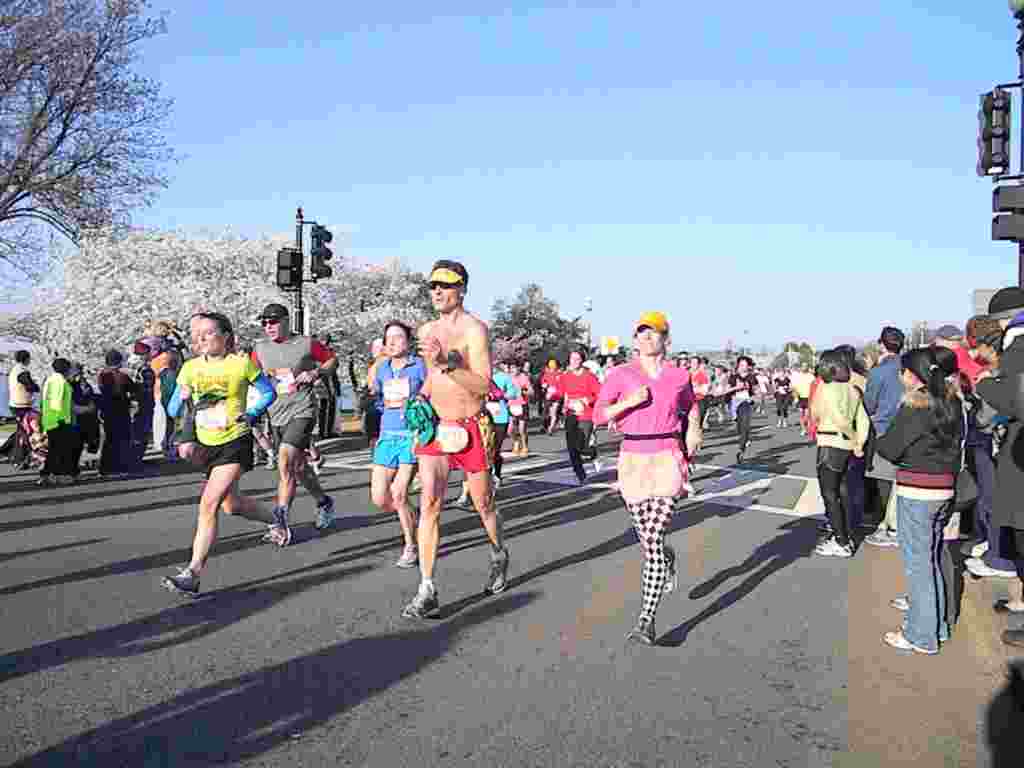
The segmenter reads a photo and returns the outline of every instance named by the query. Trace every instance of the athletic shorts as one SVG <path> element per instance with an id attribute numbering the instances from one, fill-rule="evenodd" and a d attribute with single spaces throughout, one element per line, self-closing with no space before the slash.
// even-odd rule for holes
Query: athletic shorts
<path id="1" fill-rule="evenodd" d="M 373 464 L 391 469 L 396 469 L 401 465 L 413 465 L 417 463 L 414 447 L 414 439 L 411 433 L 405 432 L 395 432 L 383 431 L 374 449 L 373 456 Z"/>
<path id="2" fill-rule="evenodd" d="M 805 411 L 809 406 L 809 398 L 798 398 L 798 408 Z"/>
<path id="3" fill-rule="evenodd" d="M 493 423 L 488 413 L 483 413 L 474 417 L 453 422 L 461 425 L 467 430 L 469 437 L 466 447 L 458 453 L 444 453 L 436 439 L 425 446 L 416 446 L 416 456 L 447 456 L 450 469 L 461 469 L 469 475 L 489 471 L 495 440 Z"/>
<path id="4" fill-rule="evenodd" d="M 254 465 L 253 437 L 250 432 L 224 444 L 215 446 L 201 445 L 206 455 L 204 465 L 208 478 L 215 467 L 239 464 L 244 472 L 251 470 Z"/>
<path id="5" fill-rule="evenodd" d="M 272 426 L 274 444 L 279 448 L 284 444 L 290 445 L 300 450 L 305 450 L 311 446 L 314 427 L 317 419 L 304 417 L 292 419 L 284 427 Z"/>

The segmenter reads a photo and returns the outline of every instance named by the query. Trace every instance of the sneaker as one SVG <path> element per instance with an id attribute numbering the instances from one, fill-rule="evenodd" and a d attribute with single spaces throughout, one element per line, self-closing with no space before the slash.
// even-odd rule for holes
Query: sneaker
<path id="1" fill-rule="evenodd" d="M 455 506 L 466 506 L 469 502 L 469 496 L 468 492 L 463 492 L 458 498 L 455 502 Z"/>
<path id="2" fill-rule="evenodd" d="M 288 511 L 286 507 L 274 507 L 272 514 L 274 522 L 268 526 L 268 529 L 263 538 L 264 542 L 271 543 L 279 547 L 286 547 L 290 542 L 292 537 L 292 533 L 288 523 Z"/>
<path id="3" fill-rule="evenodd" d="M 316 529 L 321 530 L 327 529 L 335 523 L 335 506 L 332 498 L 328 496 L 322 504 L 317 505 L 317 516 L 314 524 Z"/>
<path id="4" fill-rule="evenodd" d="M 189 567 L 184 567 L 176 575 L 163 578 L 161 583 L 164 588 L 184 596 L 193 598 L 198 597 L 200 589 L 200 578 L 194 574 Z"/>
<path id="5" fill-rule="evenodd" d="M 835 538 L 831 536 L 819 543 L 814 549 L 815 553 L 822 556 L 838 556 L 839 545 Z"/>
<path id="6" fill-rule="evenodd" d="M 893 647 L 902 650 L 909 650 L 926 655 L 934 655 L 938 653 L 938 650 L 930 650 L 915 645 L 909 642 L 904 636 L 901 630 L 896 632 L 889 632 L 885 634 L 883 638 L 884 642 Z"/>
<path id="7" fill-rule="evenodd" d="M 395 563 L 395 567 L 406 569 L 415 567 L 418 563 L 418 551 L 416 545 L 406 545 L 401 555 Z"/>
<path id="8" fill-rule="evenodd" d="M 440 612 L 437 590 L 422 583 L 417 593 L 410 603 L 404 607 L 401 614 L 405 618 L 414 619 L 439 618 Z"/>
<path id="9" fill-rule="evenodd" d="M 978 543 L 966 543 L 961 549 L 962 553 L 967 555 L 971 558 L 982 558 L 989 551 L 989 545 L 987 541 L 985 541 Z"/>
<path id="10" fill-rule="evenodd" d="M 894 548 L 899 546 L 897 533 L 884 528 L 878 528 L 875 532 L 864 539 L 865 542 L 872 545 L 882 547 L 889 547 Z"/>
<path id="11" fill-rule="evenodd" d="M 970 558 L 965 561 L 965 565 L 972 575 L 979 578 L 993 577 L 1013 579 L 1017 576 L 1016 571 L 1006 571 L 994 569 L 989 566 L 980 558 Z"/>
<path id="12" fill-rule="evenodd" d="M 667 578 L 662 590 L 662 594 L 668 594 L 674 591 L 677 585 L 676 554 L 672 547 L 665 545 L 664 547 L 667 563 Z"/>
<path id="13" fill-rule="evenodd" d="M 905 612 L 909 610 L 909 601 L 906 595 L 902 595 L 894 598 L 889 602 L 890 606 L 898 610 Z"/>
<path id="14" fill-rule="evenodd" d="M 640 615 L 635 626 L 626 636 L 627 641 L 640 644 L 651 646 L 655 645 L 655 631 L 654 622 L 652 618 Z"/>
<path id="15" fill-rule="evenodd" d="M 507 548 L 503 548 L 498 555 L 492 552 L 490 562 L 490 567 L 487 586 L 484 591 L 493 595 L 503 592 L 507 586 L 507 575 L 509 563 L 509 554 Z"/>

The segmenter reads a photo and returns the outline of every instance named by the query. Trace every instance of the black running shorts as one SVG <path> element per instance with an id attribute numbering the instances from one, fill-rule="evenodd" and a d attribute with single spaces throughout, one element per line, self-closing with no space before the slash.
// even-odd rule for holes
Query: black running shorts
<path id="1" fill-rule="evenodd" d="M 274 443 L 276 447 L 287 444 L 303 451 L 310 447 L 314 428 L 316 424 L 316 418 L 294 418 L 282 427 L 272 426 Z"/>
<path id="2" fill-rule="evenodd" d="M 225 444 L 214 446 L 201 445 L 202 449 L 205 453 L 204 466 L 208 477 L 214 467 L 237 464 L 241 466 L 243 473 L 251 470 L 254 465 L 253 436 L 248 433 Z"/>

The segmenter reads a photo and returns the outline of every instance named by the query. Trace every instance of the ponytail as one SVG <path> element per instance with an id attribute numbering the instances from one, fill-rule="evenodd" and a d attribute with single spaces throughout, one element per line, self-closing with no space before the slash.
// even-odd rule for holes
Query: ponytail
<path id="1" fill-rule="evenodd" d="M 952 443 L 961 429 L 962 406 L 957 398 L 951 396 L 946 383 L 946 378 L 957 372 L 958 368 L 955 354 L 947 348 L 916 348 L 902 355 L 901 360 L 903 368 L 911 371 L 925 386 L 929 401 L 929 410 L 933 417 L 932 433 L 943 443 Z"/>

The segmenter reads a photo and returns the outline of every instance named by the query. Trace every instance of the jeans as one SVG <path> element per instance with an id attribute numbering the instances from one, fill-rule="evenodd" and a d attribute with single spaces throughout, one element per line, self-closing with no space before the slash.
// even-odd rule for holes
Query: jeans
<path id="1" fill-rule="evenodd" d="M 999 528 L 993 526 L 991 520 L 994 503 L 994 493 L 996 480 L 994 459 L 992 455 L 992 438 L 987 435 L 977 433 L 972 436 L 975 444 L 967 447 L 967 467 L 977 487 L 977 498 L 974 515 L 975 529 L 973 533 L 976 540 L 988 542 L 989 548 L 983 559 L 986 565 L 997 570 L 1014 571 L 1015 567 L 1012 560 L 999 557 Z"/>
<path id="2" fill-rule="evenodd" d="M 745 452 L 750 443 L 751 421 L 753 409 L 753 403 L 749 401 L 738 404 L 736 408 L 736 416 L 739 442 L 738 443 L 740 452 Z"/>
<path id="3" fill-rule="evenodd" d="M 898 536 L 904 567 L 909 605 L 903 625 L 903 634 L 910 643 L 928 650 L 938 650 L 939 642 L 948 639 L 950 631 L 947 615 L 947 588 L 943 577 L 941 565 L 943 542 L 943 528 L 952 511 L 953 500 L 925 501 L 899 496 L 897 500 Z"/>
<path id="4" fill-rule="evenodd" d="M 851 531 L 856 530 L 864 523 L 866 504 L 866 496 L 865 479 L 866 463 L 864 457 L 851 456 L 848 466 L 845 479 L 846 489 L 846 502 L 849 513 L 849 523 Z"/>
<path id="5" fill-rule="evenodd" d="M 849 514 L 840 489 L 852 454 L 850 450 L 820 445 L 817 450 L 817 474 L 821 493 L 827 516 L 837 542 L 844 546 L 850 543 L 850 525 Z"/>

